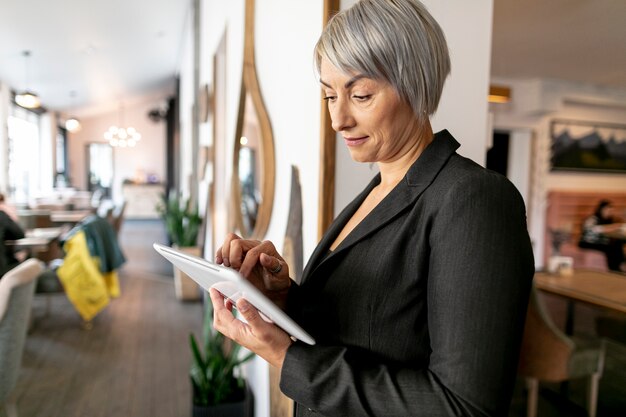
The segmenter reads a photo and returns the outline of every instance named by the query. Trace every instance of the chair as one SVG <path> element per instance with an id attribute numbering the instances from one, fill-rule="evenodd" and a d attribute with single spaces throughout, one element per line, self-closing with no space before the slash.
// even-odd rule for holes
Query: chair
<path id="1" fill-rule="evenodd" d="M 120 235 L 119 234 L 124 218 L 124 214 L 127 203 L 128 202 L 124 201 L 120 205 L 116 207 L 112 214 L 112 219 L 111 223 L 115 232 L 116 235 Z"/>
<path id="2" fill-rule="evenodd" d="M 14 398 L 10 395 L 17 382 L 30 315 L 36 277 L 41 273 L 42 266 L 39 260 L 29 259 L 8 272 L 0 279 L 0 406 L 5 405 L 7 416 L 12 417 L 18 417 Z"/>
<path id="3" fill-rule="evenodd" d="M 521 349 L 518 373 L 526 379 L 528 390 L 528 400 L 527 417 L 535 417 L 537 412 L 538 391 L 539 381 L 554 382 L 560 382 L 588 376 L 590 380 L 587 402 L 589 417 L 595 417 L 596 413 L 599 381 L 603 372 L 604 362 L 604 342 L 599 342 L 600 346 L 590 344 L 566 335 L 555 326 L 538 297 L 534 284 L 531 293 Z"/>

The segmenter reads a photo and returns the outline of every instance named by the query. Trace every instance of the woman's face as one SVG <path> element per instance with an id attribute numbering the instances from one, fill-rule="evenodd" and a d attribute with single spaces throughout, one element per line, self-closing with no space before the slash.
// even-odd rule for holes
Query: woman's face
<path id="1" fill-rule="evenodd" d="M 608 206 L 604 206 L 601 210 L 601 216 L 604 218 L 608 218 L 612 217 L 613 213 L 613 207 L 610 205 L 606 205 Z"/>
<path id="2" fill-rule="evenodd" d="M 420 125 L 410 106 L 399 97 L 395 90 L 388 82 L 368 78 L 361 74 L 355 73 L 346 74 L 334 66 L 326 59 L 322 59 L 320 71 L 320 79 L 331 118 L 333 130 L 341 133 L 353 159 L 359 162 L 392 162 L 407 154 L 419 141 Z"/>

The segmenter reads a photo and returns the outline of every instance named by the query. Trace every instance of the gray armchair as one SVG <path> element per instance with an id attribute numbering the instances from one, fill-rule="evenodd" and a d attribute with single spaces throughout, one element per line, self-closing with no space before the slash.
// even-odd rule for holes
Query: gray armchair
<path id="1" fill-rule="evenodd" d="M 42 270 L 41 262 L 35 259 L 29 259 L 7 272 L 0 280 L 0 407 L 5 406 L 8 417 L 18 417 L 14 399 L 12 398 L 11 393 L 17 383 L 18 375 L 21 364 L 23 349 L 30 317 L 31 307 L 35 286 L 36 279 Z"/>

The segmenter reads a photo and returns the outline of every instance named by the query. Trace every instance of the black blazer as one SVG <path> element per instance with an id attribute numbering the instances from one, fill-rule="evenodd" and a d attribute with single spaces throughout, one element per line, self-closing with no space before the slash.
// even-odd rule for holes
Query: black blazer
<path id="1" fill-rule="evenodd" d="M 313 347 L 296 341 L 289 349 L 283 365 L 280 384 L 282 391 L 296 402 L 297 415 L 354 416 L 391 416 L 506 415 L 514 386 L 520 345 L 534 265 L 522 197 L 507 179 L 455 153 L 459 145 L 447 131 L 439 133 L 396 187 L 350 234 L 331 254 L 328 248 L 368 194 L 380 181 L 379 175 L 338 216 L 315 250 L 304 272 L 301 286 L 293 288 L 289 295 L 288 312 L 319 342 Z"/>

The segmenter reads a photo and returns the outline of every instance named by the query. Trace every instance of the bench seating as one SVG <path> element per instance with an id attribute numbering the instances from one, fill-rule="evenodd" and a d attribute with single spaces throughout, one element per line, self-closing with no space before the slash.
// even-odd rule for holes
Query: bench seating
<path id="1" fill-rule="evenodd" d="M 552 242 L 550 230 L 558 230 L 571 232 L 571 238 L 560 247 L 560 254 L 564 256 L 571 256 L 574 260 L 574 268 L 590 268 L 606 270 L 606 258 L 603 253 L 597 251 L 578 248 L 583 220 L 593 213 L 599 202 L 603 199 L 610 200 L 614 207 L 614 215 L 618 218 L 622 219 L 626 218 L 626 192 L 571 191 L 565 191 L 555 190 L 548 192 L 546 222 L 546 227 L 544 235 L 545 242 L 544 261 L 546 265 L 549 257 L 553 254 Z"/>

